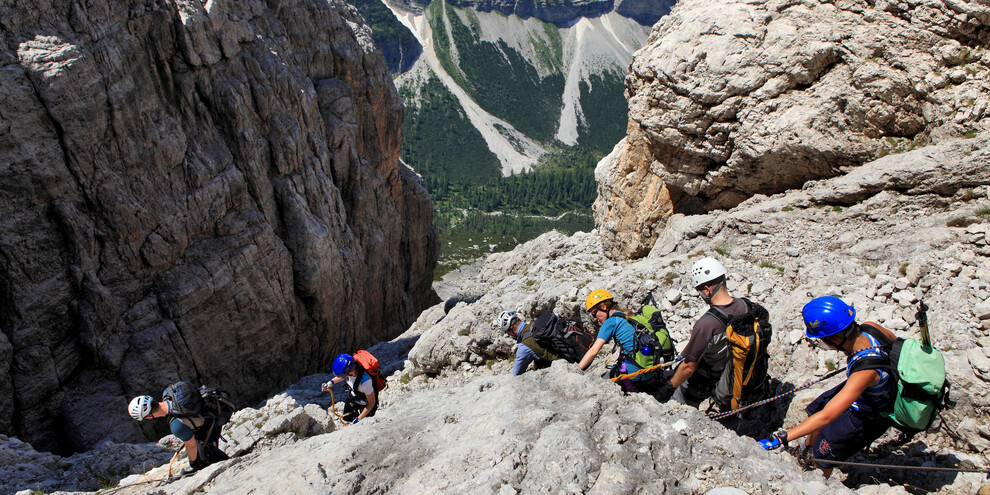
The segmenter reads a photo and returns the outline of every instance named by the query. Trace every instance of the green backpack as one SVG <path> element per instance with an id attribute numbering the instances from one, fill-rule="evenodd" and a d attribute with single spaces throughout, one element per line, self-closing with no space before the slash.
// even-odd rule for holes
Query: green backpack
<path id="1" fill-rule="evenodd" d="M 636 349 L 634 354 L 630 359 L 642 368 L 648 368 L 664 362 L 669 364 L 674 358 L 675 352 L 674 343 L 666 329 L 666 325 L 651 293 L 649 294 L 640 310 L 632 316 L 626 318 L 632 324 L 636 331 L 634 338 Z M 654 304 L 646 304 L 650 301 Z"/>
<path id="2" fill-rule="evenodd" d="M 944 359 L 940 352 L 932 346 L 923 345 L 919 340 L 911 338 L 899 338 L 891 342 L 882 332 L 871 325 L 863 324 L 862 331 L 878 340 L 888 357 L 869 357 L 859 360 L 850 370 L 850 374 L 863 369 L 882 369 L 890 373 L 896 384 L 896 388 L 892 394 L 892 408 L 888 415 L 898 428 L 906 433 L 913 434 L 930 428 L 937 414 L 949 404 L 949 384 L 946 378 Z"/>

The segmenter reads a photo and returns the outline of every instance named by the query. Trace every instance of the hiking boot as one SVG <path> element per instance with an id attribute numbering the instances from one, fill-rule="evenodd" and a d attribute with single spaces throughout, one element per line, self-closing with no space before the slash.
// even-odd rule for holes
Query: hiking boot
<path id="1" fill-rule="evenodd" d="M 183 478 L 192 475 L 199 470 L 190 465 L 182 468 L 176 475 L 177 478 Z"/>

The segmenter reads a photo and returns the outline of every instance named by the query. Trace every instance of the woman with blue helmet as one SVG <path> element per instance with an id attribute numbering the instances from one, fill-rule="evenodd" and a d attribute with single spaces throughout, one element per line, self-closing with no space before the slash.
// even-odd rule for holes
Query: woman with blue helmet
<path id="1" fill-rule="evenodd" d="M 868 447 L 892 425 L 885 413 L 890 411 L 894 378 L 884 370 L 867 368 L 856 370 L 855 363 L 867 357 L 888 357 L 880 347 L 880 342 L 873 334 L 880 334 L 890 341 L 896 340 L 896 335 L 874 322 L 856 323 L 854 308 L 835 296 L 825 296 L 816 298 L 806 304 L 802 311 L 807 337 L 823 343 L 829 348 L 843 352 L 848 356 L 847 380 L 819 397 L 805 408 L 810 416 L 800 424 L 788 430 L 781 430 L 769 439 L 761 440 L 760 444 L 768 450 L 784 447 L 788 441 L 807 436 L 806 445 L 812 448 L 816 463 L 827 478 L 833 469 L 827 460 L 841 461 Z"/>
<path id="2" fill-rule="evenodd" d="M 334 376 L 331 381 L 323 384 L 322 388 L 323 392 L 329 392 L 334 384 L 346 380 L 349 388 L 349 395 L 345 403 L 342 419 L 355 424 L 367 417 L 374 416 L 378 407 L 377 392 L 371 375 L 363 369 L 351 354 L 344 353 L 337 356 L 332 365 Z"/>

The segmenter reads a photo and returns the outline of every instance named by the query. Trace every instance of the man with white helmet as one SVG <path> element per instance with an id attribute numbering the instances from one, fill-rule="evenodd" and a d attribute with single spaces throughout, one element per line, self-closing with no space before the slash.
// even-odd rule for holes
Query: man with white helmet
<path id="1" fill-rule="evenodd" d="M 227 459 L 227 455 L 218 447 L 219 433 L 222 424 L 218 424 L 216 415 L 203 406 L 203 398 L 197 390 L 185 382 L 179 382 L 167 388 L 162 401 L 156 401 L 150 396 L 145 395 L 134 397 L 128 405 L 128 411 L 131 417 L 138 421 L 163 417 L 168 417 L 171 432 L 184 443 L 189 461 L 189 466 L 181 471 L 180 475 L 186 475 L 203 468 L 214 462 Z M 191 403 L 198 402 L 201 410 L 199 414 L 181 414 L 182 407 L 175 402 L 175 393 L 181 394 Z"/>
<path id="2" fill-rule="evenodd" d="M 678 402 L 696 407 L 705 399 L 714 395 L 716 386 L 729 386 L 719 383 L 729 359 L 729 347 L 724 324 L 709 312 L 705 312 L 694 324 L 689 340 L 681 353 L 683 360 L 669 381 L 661 387 L 656 396 L 662 403 L 672 398 Z M 706 303 L 731 317 L 746 314 L 747 304 L 740 299 L 733 298 L 729 293 L 726 286 L 726 268 L 718 261 L 709 257 L 696 262 L 690 272 L 692 284 Z"/>
<path id="3" fill-rule="evenodd" d="M 514 375 L 519 375 L 525 372 L 531 363 L 535 363 L 535 369 L 539 369 L 549 367 L 552 361 L 560 358 L 560 357 L 539 345 L 532 336 L 532 333 L 525 329 L 532 324 L 524 321 L 514 312 L 506 310 L 501 312 L 498 318 L 498 324 L 501 330 L 517 341 L 516 355 L 512 371 Z"/>

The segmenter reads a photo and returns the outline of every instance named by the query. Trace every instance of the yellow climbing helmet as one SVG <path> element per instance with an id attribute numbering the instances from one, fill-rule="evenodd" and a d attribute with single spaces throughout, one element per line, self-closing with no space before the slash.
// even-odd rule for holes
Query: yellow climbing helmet
<path id="1" fill-rule="evenodd" d="M 589 311 L 597 305 L 602 302 L 613 300 L 613 296 L 605 289 L 596 289 L 589 294 L 586 299 L 586 311 Z"/>

